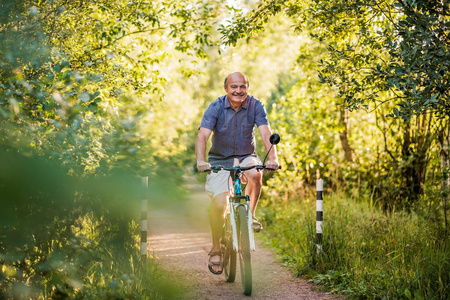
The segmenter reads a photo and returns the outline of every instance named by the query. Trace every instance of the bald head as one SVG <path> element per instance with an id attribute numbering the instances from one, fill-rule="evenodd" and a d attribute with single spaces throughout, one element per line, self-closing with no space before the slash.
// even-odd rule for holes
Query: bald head
<path id="1" fill-rule="evenodd" d="M 224 83 L 224 87 L 227 88 L 228 83 L 229 79 L 234 79 L 238 80 L 239 79 L 243 79 L 248 87 L 249 87 L 249 81 L 247 76 L 241 72 L 234 72 L 232 73 L 231 73 L 225 78 Z"/>
<path id="2" fill-rule="evenodd" d="M 249 84 L 247 76 L 240 72 L 235 72 L 228 75 L 224 82 L 224 88 L 227 94 L 227 97 L 231 105 L 235 110 L 239 109 L 242 104 L 243 104 L 247 97 L 247 91 Z"/>

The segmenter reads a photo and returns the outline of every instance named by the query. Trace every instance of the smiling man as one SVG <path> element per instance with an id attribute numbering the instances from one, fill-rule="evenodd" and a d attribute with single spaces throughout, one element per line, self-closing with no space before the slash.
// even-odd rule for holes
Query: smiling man
<path id="1" fill-rule="evenodd" d="M 225 95 L 218 98 L 210 104 L 203 116 L 196 141 L 196 149 L 197 167 L 200 172 L 210 169 L 212 165 L 220 165 L 230 167 L 238 165 L 247 166 L 262 164 L 259 158 L 255 153 L 255 125 L 257 126 L 267 152 L 271 145 L 269 140 L 272 133 L 269 124 L 266 111 L 261 101 L 248 95 L 249 81 L 246 75 L 240 72 L 233 72 L 226 77 L 224 83 Z M 229 192 L 229 172 L 223 170 L 216 173 L 211 173 L 207 176 L 205 189 L 214 202 L 209 215 L 212 234 L 212 248 L 209 254 L 208 267 L 213 274 L 221 274 L 223 270 L 222 255 L 220 248 L 220 240 L 225 214 Z M 262 229 L 262 225 L 255 217 L 255 210 L 260 196 L 262 184 L 262 174 L 258 171 L 253 169 L 245 172 L 247 182 L 246 193 L 250 198 L 250 206 L 253 216 L 253 225 L 254 231 L 258 232 Z M 269 154 L 266 166 L 276 170 L 279 166 L 276 152 L 274 148 Z M 208 154 L 208 162 L 206 158 L 206 144 L 213 132 L 212 144 Z"/>

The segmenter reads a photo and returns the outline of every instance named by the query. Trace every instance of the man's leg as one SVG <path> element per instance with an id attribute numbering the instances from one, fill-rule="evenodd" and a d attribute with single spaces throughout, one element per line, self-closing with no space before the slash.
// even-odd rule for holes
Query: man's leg
<path id="1" fill-rule="evenodd" d="M 221 193 L 213 198 L 213 204 L 209 214 L 210 223 L 212 235 L 212 247 L 211 251 L 213 252 L 221 250 L 220 243 L 220 239 L 222 234 L 222 230 L 224 223 L 224 219 L 227 203 L 228 193 Z M 220 262 L 220 256 L 211 256 L 210 259 L 211 262 L 216 263 Z M 222 268 L 220 265 L 213 265 L 212 267 L 216 272 L 220 272 Z"/>
<path id="2" fill-rule="evenodd" d="M 255 169 L 251 169 L 251 170 L 245 172 L 245 175 L 247 179 L 247 185 L 245 190 L 246 194 L 250 197 L 250 209 L 254 217 L 257 204 L 258 203 L 261 192 L 262 186 L 262 174 Z"/>
<path id="3" fill-rule="evenodd" d="M 209 259 L 209 266 L 213 273 L 221 273 L 222 269 L 222 265 L 220 264 L 221 258 L 220 249 L 221 251 L 220 240 L 224 223 L 225 212 L 227 207 L 229 179 L 229 172 L 222 170 L 217 173 L 210 173 L 206 179 L 205 189 L 213 200 L 209 215 L 212 238 L 212 247 Z"/>

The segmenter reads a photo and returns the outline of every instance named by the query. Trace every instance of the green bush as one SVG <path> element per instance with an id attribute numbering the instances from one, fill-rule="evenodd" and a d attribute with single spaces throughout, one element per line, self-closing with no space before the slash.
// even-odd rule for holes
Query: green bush
<path id="1" fill-rule="evenodd" d="M 350 299 L 446 299 L 450 293 L 450 242 L 433 229 L 437 227 L 424 217 L 414 213 L 394 212 L 386 214 L 377 209 L 341 195 L 324 196 L 323 252 L 318 255 L 315 238 L 315 201 L 306 199 L 287 202 L 266 201 L 261 203 L 263 219 L 266 223 L 265 240 L 276 248 L 279 255 L 298 275 L 302 274 L 308 277 L 315 283 L 323 285 L 334 292 L 350 295 Z"/>
<path id="2" fill-rule="evenodd" d="M 147 264 L 142 264 L 139 249 L 139 240 L 140 228 L 136 220 L 140 217 L 141 197 L 143 192 L 140 180 L 125 170 L 113 171 L 101 176 L 82 176 L 68 175 L 68 169 L 53 160 L 25 157 L 16 153 L 0 151 L 0 201 L 2 205 L 0 212 L 0 299 L 46 299 L 50 298 L 99 299 L 111 298 L 118 299 L 140 298 L 153 299 L 163 298 L 170 289 L 166 289 L 158 276 L 160 274 L 154 262 L 149 258 Z"/>

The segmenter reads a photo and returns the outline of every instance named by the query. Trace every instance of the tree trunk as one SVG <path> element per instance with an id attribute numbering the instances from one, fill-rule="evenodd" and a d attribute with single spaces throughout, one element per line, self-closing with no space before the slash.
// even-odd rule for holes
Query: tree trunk
<path id="1" fill-rule="evenodd" d="M 343 131 L 339 133 L 339 135 L 344 152 L 345 158 L 347 162 L 353 162 L 353 158 L 352 154 L 353 150 L 350 146 L 349 139 L 349 124 L 348 120 L 349 112 L 343 106 L 340 112 L 340 118 L 339 123 L 344 127 Z"/>
<path id="2" fill-rule="evenodd" d="M 417 202 L 424 191 L 423 188 L 426 176 L 426 168 L 428 164 L 427 154 L 430 147 L 430 134 L 429 127 L 431 123 L 431 118 L 427 120 L 427 116 L 424 115 L 417 117 L 417 123 L 413 131 L 411 129 L 411 124 L 408 122 L 404 130 L 404 135 L 402 149 L 402 159 L 403 161 L 402 176 L 405 180 L 405 186 L 407 194 L 408 203 L 405 203 L 408 209 L 412 207 Z M 414 144 L 414 148 L 410 147 Z"/>
<path id="3" fill-rule="evenodd" d="M 450 191 L 450 178 L 449 174 L 450 164 L 450 122 L 446 118 L 444 125 L 442 129 L 439 133 L 438 137 L 441 149 L 440 152 L 440 163 L 442 175 L 441 186 L 441 191 L 443 206 L 445 238 L 447 236 L 448 220 L 447 214 L 448 206 Z"/>
<path id="4" fill-rule="evenodd" d="M 414 183 L 414 164 L 409 162 L 412 154 L 411 151 L 411 143 L 412 143 L 410 131 L 411 129 L 411 125 L 408 121 L 403 132 L 402 156 L 401 172 L 401 176 L 405 181 L 405 193 L 406 193 L 405 197 L 410 204 L 415 201 L 415 197 L 413 189 Z M 403 204 L 408 206 L 407 202 Z"/>

